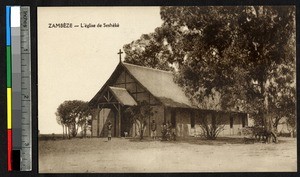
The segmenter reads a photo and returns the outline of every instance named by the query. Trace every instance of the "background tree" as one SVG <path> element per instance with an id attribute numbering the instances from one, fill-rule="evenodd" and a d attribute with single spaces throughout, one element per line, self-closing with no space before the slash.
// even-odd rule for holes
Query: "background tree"
<path id="1" fill-rule="evenodd" d="M 157 28 L 155 33 L 145 34 L 141 36 L 138 40 L 134 41 L 129 44 L 124 45 L 123 49 L 124 49 L 126 55 L 125 56 L 125 62 L 137 65 L 169 71 L 173 69 L 172 68 L 167 61 L 168 60 L 168 56 L 170 56 L 169 51 L 164 44 L 163 39 L 160 39 L 158 34 L 159 28 Z"/>
<path id="2" fill-rule="evenodd" d="M 138 105 L 130 107 L 128 107 L 125 111 L 125 115 L 126 113 L 129 118 L 130 116 L 131 122 L 135 123 L 138 127 L 140 138 L 141 141 L 143 138 L 144 131 L 147 125 L 147 120 L 149 120 L 149 117 L 152 116 L 153 116 L 154 112 L 152 108 L 148 102 L 144 101 L 143 101 L 138 104 Z"/>
<path id="3" fill-rule="evenodd" d="M 78 134 L 78 130 L 80 126 L 81 130 L 84 130 L 87 124 L 88 118 L 91 114 L 91 111 L 88 105 L 88 102 L 78 101 L 75 110 L 76 111 L 76 115 L 77 115 L 75 119 L 76 125 L 76 131 Z"/>
<path id="4" fill-rule="evenodd" d="M 70 120 L 69 121 L 70 117 L 69 114 L 70 110 L 69 106 L 68 101 L 66 101 L 59 105 L 59 107 L 57 109 L 56 114 L 55 112 L 57 120 L 59 120 L 58 123 L 61 123 L 65 129 L 65 133 L 62 134 L 64 134 L 68 137 L 70 137 L 68 129 Z"/>
<path id="5" fill-rule="evenodd" d="M 62 126 L 63 130 L 63 135 L 62 133 L 63 136 L 63 140 L 65 137 L 65 123 L 64 125 L 62 117 L 58 116 L 57 115 L 56 113 L 56 120 L 58 124 Z"/>
<path id="6" fill-rule="evenodd" d="M 87 102 L 82 101 L 78 100 L 73 100 L 71 101 L 64 101 L 62 104 L 61 103 L 57 109 L 56 115 L 59 122 L 60 123 L 66 127 L 66 131 L 67 131 L 66 135 L 68 135 L 69 139 L 71 136 L 74 137 L 77 135 L 78 129 L 79 127 L 83 127 L 87 122 L 87 118 L 91 113 L 91 111 L 88 106 Z"/>

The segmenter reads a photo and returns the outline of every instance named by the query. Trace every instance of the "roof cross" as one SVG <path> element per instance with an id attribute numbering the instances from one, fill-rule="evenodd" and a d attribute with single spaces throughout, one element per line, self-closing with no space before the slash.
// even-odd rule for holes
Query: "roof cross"
<path id="1" fill-rule="evenodd" d="M 121 56 L 123 53 L 120 48 L 119 51 L 117 54 L 119 54 L 119 59 L 121 63 Z"/>

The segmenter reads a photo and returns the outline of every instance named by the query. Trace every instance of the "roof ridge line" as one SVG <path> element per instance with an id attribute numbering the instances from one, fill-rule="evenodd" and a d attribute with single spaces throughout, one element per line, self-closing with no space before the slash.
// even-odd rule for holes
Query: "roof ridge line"
<path id="1" fill-rule="evenodd" d="M 123 62 L 122 63 L 122 64 L 129 65 L 142 68 L 152 70 L 163 72 L 170 74 L 172 74 L 172 72 L 171 71 L 167 71 L 154 68 L 152 68 L 144 66 L 137 65 L 129 63 Z"/>

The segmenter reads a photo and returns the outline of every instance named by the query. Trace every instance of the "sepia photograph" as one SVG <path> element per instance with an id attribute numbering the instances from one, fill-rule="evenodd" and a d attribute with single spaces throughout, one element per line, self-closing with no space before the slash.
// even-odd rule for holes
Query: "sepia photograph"
<path id="1" fill-rule="evenodd" d="M 100 7 L 37 7 L 38 101 L 38 173 L 133 173 L 232 172 L 297 172 L 296 67 L 296 6 L 152 6 Z"/>

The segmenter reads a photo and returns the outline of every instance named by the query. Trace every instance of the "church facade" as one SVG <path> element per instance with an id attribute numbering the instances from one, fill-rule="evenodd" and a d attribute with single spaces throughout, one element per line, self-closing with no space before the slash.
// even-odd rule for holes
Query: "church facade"
<path id="1" fill-rule="evenodd" d="M 130 117 L 124 113 L 127 108 L 138 104 L 144 101 L 150 104 L 153 109 L 154 115 L 147 118 L 147 125 L 144 131 L 144 136 L 150 136 L 150 130 L 149 126 L 152 120 L 155 120 L 157 127 L 157 135 L 161 136 L 162 125 L 167 122 L 170 122 L 175 130 L 177 137 L 199 136 L 201 134 L 200 121 L 204 116 L 212 120 L 213 117 L 225 120 L 224 130 L 220 134 L 221 136 L 236 135 L 240 133 L 241 128 L 248 125 L 248 114 L 239 112 L 229 112 L 200 109 L 193 106 L 183 91 L 173 80 L 173 76 L 171 72 L 139 66 L 122 62 L 120 62 L 110 77 L 107 81 L 94 97 L 90 100 L 89 105 L 95 110 L 92 119 L 92 137 L 107 137 L 107 122 L 112 122 L 112 137 L 122 137 L 126 135 L 130 137 L 134 137 L 139 135 L 137 124 L 130 121 Z"/>

